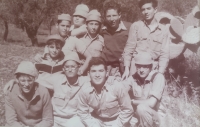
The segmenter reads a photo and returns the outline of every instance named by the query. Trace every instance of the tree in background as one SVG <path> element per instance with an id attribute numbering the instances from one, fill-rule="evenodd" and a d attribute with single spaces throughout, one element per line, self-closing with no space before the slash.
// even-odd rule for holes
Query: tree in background
<path id="1" fill-rule="evenodd" d="M 37 46 L 38 45 L 38 41 L 36 36 L 37 34 L 38 29 L 43 21 L 49 16 L 56 5 L 57 0 L 15 0 L 1 0 L 1 7 L 3 6 L 2 10 L 3 10 L 1 18 L 6 22 L 8 22 L 12 21 L 11 23 L 21 26 L 22 29 L 25 29 L 27 34 L 31 41 L 33 46 Z M 6 31 L 8 31 L 8 27 L 7 29 L 6 27 Z M 5 26 L 7 27 L 6 24 L 5 22 Z M 3 35 L 7 36 L 6 34 Z M 7 33 L 9 32 L 4 32 Z"/>

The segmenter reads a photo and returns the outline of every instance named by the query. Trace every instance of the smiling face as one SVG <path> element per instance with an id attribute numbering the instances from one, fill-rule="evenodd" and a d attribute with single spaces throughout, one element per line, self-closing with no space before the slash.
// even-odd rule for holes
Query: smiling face
<path id="1" fill-rule="evenodd" d="M 87 28 L 88 32 L 90 35 L 95 36 L 98 34 L 100 26 L 100 23 L 96 21 L 89 21 L 87 24 Z"/>
<path id="2" fill-rule="evenodd" d="M 121 14 L 118 13 L 117 10 L 113 9 L 109 9 L 109 11 L 108 9 L 105 15 L 105 20 L 108 26 L 109 27 L 113 29 L 117 29 L 119 26 L 120 22 Z"/>
<path id="3" fill-rule="evenodd" d="M 157 8 L 154 8 L 152 3 L 148 3 L 144 4 L 141 8 L 141 11 L 143 16 L 146 21 L 149 21 L 153 19 L 156 12 L 157 12 Z"/>
<path id="4" fill-rule="evenodd" d="M 53 40 L 49 40 L 53 42 L 51 42 L 50 41 L 47 47 L 49 52 L 50 57 L 53 59 L 57 58 L 60 54 L 61 53 L 61 49 L 62 49 L 61 45 L 58 41 L 57 43 L 57 40 L 52 41 Z"/>
<path id="5" fill-rule="evenodd" d="M 63 66 L 63 72 L 65 73 L 66 77 L 71 78 L 76 77 L 74 76 L 78 76 L 78 71 L 79 67 L 78 63 L 72 60 L 69 60 L 65 62 Z"/>
<path id="6" fill-rule="evenodd" d="M 85 24 L 85 20 L 87 20 L 83 17 L 78 15 L 74 15 L 73 18 L 73 23 L 75 27 L 76 28 L 77 28 Z"/>
<path id="7" fill-rule="evenodd" d="M 97 86 L 99 86 L 104 84 L 107 78 L 107 72 L 104 65 L 102 64 L 98 65 L 92 65 L 89 71 L 89 74 L 91 79 L 91 83 Z"/>
<path id="8" fill-rule="evenodd" d="M 71 24 L 71 22 L 69 21 L 61 20 L 63 21 L 58 21 L 57 25 L 56 25 L 58 32 L 61 37 L 66 38 L 68 35 Z"/>
<path id="9" fill-rule="evenodd" d="M 140 78 L 144 79 L 148 76 L 152 69 L 152 65 L 142 65 L 136 64 L 136 66 L 137 72 L 136 72 L 140 77 Z"/>
<path id="10" fill-rule="evenodd" d="M 34 85 L 35 78 L 26 74 L 19 74 L 19 77 L 18 75 L 17 79 L 19 83 L 19 86 L 22 92 L 23 92 L 27 94 L 28 92 L 29 94 L 32 89 Z"/>

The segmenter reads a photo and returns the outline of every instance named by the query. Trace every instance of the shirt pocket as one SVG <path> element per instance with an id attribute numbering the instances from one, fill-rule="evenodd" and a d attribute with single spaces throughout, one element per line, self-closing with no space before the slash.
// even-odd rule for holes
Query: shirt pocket
<path id="1" fill-rule="evenodd" d="M 53 101 L 54 105 L 61 107 L 64 106 L 65 100 L 65 95 L 59 94 L 55 94 L 54 92 Z"/>
<path id="2" fill-rule="evenodd" d="M 112 102 L 106 102 L 105 106 L 105 110 L 104 108 L 102 112 L 104 112 L 102 113 L 108 116 L 112 116 L 117 113 L 118 113 L 119 107 L 118 101 L 116 100 Z"/>
<path id="3" fill-rule="evenodd" d="M 132 88 L 133 95 L 135 99 L 138 98 L 142 98 L 142 95 L 143 91 L 141 87 L 136 85 L 133 87 Z"/>
<path id="4" fill-rule="evenodd" d="M 153 36 L 153 38 L 152 42 L 151 47 L 153 51 L 160 52 L 161 48 L 162 48 L 162 44 L 163 38 L 162 34 L 158 34 L 158 35 Z"/>

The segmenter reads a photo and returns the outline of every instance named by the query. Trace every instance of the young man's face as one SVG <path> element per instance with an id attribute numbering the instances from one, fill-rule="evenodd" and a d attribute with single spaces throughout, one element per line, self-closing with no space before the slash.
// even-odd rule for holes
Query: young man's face
<path id="1" fill-rule="evenodd" d="M 26 74 L 20 74 L 20 75 L 17 79 L 19 83 L 19 86 L 22 91 L 22 92 L 27 93 L 29 93 L 32 89 L 34 85 L 34 82 L 35 78 Z"/>
<path id="2" fill-rule="evenodd" d="M 141 8 L 141 11 L 143 16 L 146 21 L 152 20 L 153 19 L 156 12 L 157 12 L 157 8 L 154 8 L 152 3 L 148 3 L 144 4 Z"/>
<path id="3" fill-rule="evenodd" d="M 101 65 L 94 65 L 90 68 L 89 73 L 91 80 L 92 84 L 97 85 L 95 86 L 103 85 L 105 82 L 107 78 L 107 72 L 104 66 L 105 65 L 99 64 Z"/>
<path id="4" fill-rule="evenodd" d="M 69 31 L 71 24 L 69 21 L 62 20 L 59 24 L 56 25 L 58 26 L 56 26 L 58 30 L 59 35 L 64 38 L 68 36 L 69 32 Z"/>
<path id="5" fill-rule="evenodd" d="M 61 48 L 62 48 L 60 43 L 58 42 L 53 42 L 51 43 L 47 46 L 48 48 L 49 53 L 50 57 L 54 59 L 58 57 L 61 52 Z"/>
<path id="6" fill-rule="evenodd" d="M 72 60 L 68 60 L 68 62 L 67 60 L 63 67 L 63 72 L 65 73 L 66 77 L 71 78 L 76 77 L 74 76 L 78 76 L 78 73 L 79 65 L 77 64 L 78 63 Z"/>
<path id="7" fill-rule="evenodd" d="M 108 9 L 105 16 L 105 20 L 107 24 L 110 28 L 117 29 L 119 26 L 120 22 L 121 14 L 118 13 L 117 10 L 113 9 L 109 9 L 109 11 Z"/>
<path id="8" fill-rule="evenodd" d="M 74 15 L 73 18 L 73 23 L 75 27 L 79 27 L 85 24 L 85 20 L 87 20 L 83 17 L 78 15 Z"/>
<path id="9" fill-rule="evenodd" d="M 136 72 L 140 77 L 140 78 L 144 79 L 148 76 L 151 71 L 152 67 L 152 65 L 142 65 L 136 64 L 136 66 L 137 72 Z"/>
<path id="10" fill-rule="evenodd" d="M 96 36 L 97 35 L 99 31 L 100 23 L 96 21 L 89 21 L 87 24 L 87 29 L 89 34 L 92 35 Z"/>

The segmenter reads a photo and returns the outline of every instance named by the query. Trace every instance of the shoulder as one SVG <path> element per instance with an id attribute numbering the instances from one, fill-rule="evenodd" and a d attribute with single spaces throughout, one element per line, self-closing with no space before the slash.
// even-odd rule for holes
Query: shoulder
<path id="1" fill-rule="evenodd" d="M 133 23 L 130 23 L 132 22 L 122 21 L 124 25 L 128 28 L 130 28 L 131 24 Z"/>
<path id="2" fill-rule="evenodd" d="M 157 73 L 155 76 L 155 78 L 160 79 L 165 79 L 164 75 L 161 73 Z"/>
<path id="3" fill-rule="evenodd" d="M 88 81 L 84 83 L 81 89 L 82 93 L 83 94 L 87 94 L 91 93 L 94 89 L 94 87 L 92 86 L 90 81 Z"/>
<path id="4" fill-rule="evenodd" d="M 37 90 L 39 93 L 39 95 L 44 96 L 45 96 L 49 95 L 50 97 L 49 93 L 47 88 L 37 83 L 38 84 L 34 84 L 37 85 Z"/>
<path id="5" fill-rule="evenodd" d="M 99 41 L 104 42 L 104 38 L 100 35 L 97 37 L 99 37 Z"/>
<path id="6" fill-rule="evenodd" d="M 78 85 L 82 85 L 81 86 L 85 84 L 86 82 L 86 85 L 88 81 L 89 83 L 90 79 L 88 76 L 80 76 L 79 79 L 78 79 L 80 84 Z"/>

